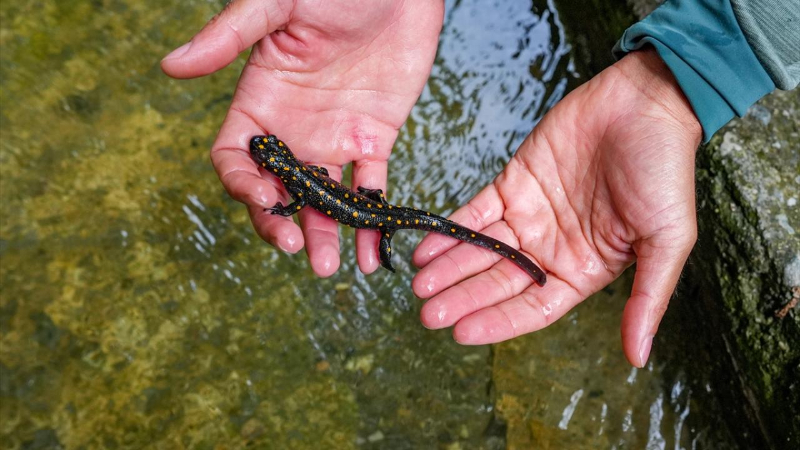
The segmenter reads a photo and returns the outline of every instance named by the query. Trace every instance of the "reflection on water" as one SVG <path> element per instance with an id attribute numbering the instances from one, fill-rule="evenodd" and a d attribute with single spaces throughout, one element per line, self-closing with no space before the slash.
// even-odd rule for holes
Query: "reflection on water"
<path id="1" fill-rule="evenodd" d="M 585 303 L 551 329 L 494 347 L 460 347 L 443 331 L 425 331 L 418 322 L 419 304 L 410 291 L 410 253 L 420 235 L 408 232 L 398 235 L 397 276 L 383 271 L 366 278 L 356 270 L 352 231 L 344 230 L 343 265 L 337 276 L 316 280 L 302 256 L 283 255 L 262 243 L 252 232 L 244 208 L 227 198 L 208 162 L 207 151 L 226 109 L 242 63 L 203 80 L 175 82 L 159 74 L 158 59 L 215 13 L 223 1 L 44 1 L 3 3 L 0 7 L 0 91 L 2 130 L 0 145 L 0 290 L 0 438 L 5 448 L 240 448 L 247 445 L 280 448 L 701 448 L 719 439 L 711 402 L 681 370 L 681 358 L 657 341 L 652 364 L 643 370 L 631 369 L 621 356 L 617 326 L 630 279 L 626 277 Z M 430 82 L 400 135 L 392 161 L 389 194 L 393 201 L 449 212 L 491 180 L 538 119 L 578 81 L 557 12 L 550 2 L 449 2 L 439 55 Z"/>

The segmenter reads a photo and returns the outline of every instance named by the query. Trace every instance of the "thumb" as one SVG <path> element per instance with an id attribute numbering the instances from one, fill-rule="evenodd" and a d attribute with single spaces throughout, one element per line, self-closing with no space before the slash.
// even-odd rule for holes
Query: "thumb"
<path id="1" fill-rule="evenodd" d="M 633 246 L 637 256 L 636 270 L 631 295 L 624 309 L 621 328 L 623 350 L 629 362 L 636 367 L 644 367 L 649 357 L 652 343 L 660 322 L 667 308 L 670 298 L 674 291 L 687 258 L 696 240 L 696 224 L 692 221 L 687 228 L 676 233 L 661 233 L 638 242 Z"/>
<path id="2" fill-rule="evenodd" d="M 161 61 L 162 70 L 168 75 L 175 78 L 192 78 L 206 75 L 225 67 L 237 57 L 241 52 L 272 32 L 286 24 L 290 17 L 292 2 L 280 0 L 235 0 L 227 5 L 222 12 L 210 20 L 203 29 L 187 43 L 172 52 Z"/>

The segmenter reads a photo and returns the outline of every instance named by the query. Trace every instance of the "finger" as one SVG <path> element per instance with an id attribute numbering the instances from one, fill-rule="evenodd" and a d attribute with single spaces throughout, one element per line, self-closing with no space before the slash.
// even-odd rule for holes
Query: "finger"
<path id="1" fill-rule="evenodd" d="M 412 282 L 412 289 L 419 298 L 428 298 L 459 282 L 488 269 L 494 265 L 503 258 L 493 251 L 467 243 L 461 243 L 429 263 L 417 273 Z M 504 222 L 498 222 L 483 230 L 484 234 L 504 242 L 513 247 L 518 247 L 518 243 L 512 231 Z M 519 273 L 525 273 L 520 268 Z"/>
<path id="2" fill-rule="evenodd" d="M 477 345 L 495 343 L 503 341 L 544 328 L 557 320 L 583 300 L 584 296 L 562 280 L 551 278 L 545 287 L 531 287 L 507 301 L 482 309 L 461 319 L 454 327 L 453 336 L 458 343 L 466 345 Z"/>
<path id="3" fill-rule="evenodd" d="M 298 214 L 305 239 L 306 249 L 312 269 L 319 277 L 329 277 L 338 270 L 340 263 L 340 245 L 338 231 L 338 223 L 332 219 L 318 212 L 312 208 L 306 207 Z M 338 181 L 341 179 L 341 167 L 322 165 L 328 170 L 330 177 Z"/>
<path id="4" fill-rule="evenodd" d="M 267 242 L 276 247 L 284 251 L 292 254 L 296 253 L 303 248 L 304 242 L 303 234 L 300 228 L 294 222 L 291 218 L 278 215 L 272 215 L 269 211 L 265 211 L 263 208 L 249 206 L 248 210 L 250 214 L 253 225 L 258 235 Z"/>
<path id="5" fill-rule="evenodd" d="M 626 305 L 623 313 L 621 332 L 624 353 L 631 364 L 637 367 L 644 367 L 649 357 L 653 340 L 660 322 L 667 308 L 669 300 L 675 288 L 687 258 L 696 239 L 696 226 L 690 221 L 691 230 L 683 230 L 675 236 L 660 236 L 641 241 L 634 246 L 637 257 L 636 269 L 631 296 Z"/>
<path id="6" fill-rule="evenodd" d="M 503 215 L 503 202 L 494 185 L 490 184 L 465 205 L 452 214 L 449 219 L 471 229 L 479 231 L 501 219 Z M 432 233 L 422 240 L 415 250 L 412 261 L 417 267 L 423 267 L 436 257 L 458 244 L 458 240 Z"/>
<path id="7" fill-rule="evenodd" d="M 466 316 L 484 308 L 489 307 L 518 295 L 527 287 L 531 285 L 531 279 L 525 272 L 516 267 L 513 263 L 502 261 L 492 268 L 449 288 L 434 297 L 423 305 L 420 315 L 421 321 L 426 328 L 433 329 L 439 329 L 451 326 Z"/>
<path id="8" fill-rule="evenodd" d="M 161 62 L 162 70 L 170 76 L 177 78 L 191 78 L 206 75 L 227 66 L 240 53 L 268 34 L 285 25 L 289 20 L 292 2 L 280 0 L 237 0 L 228 4 L 223 11 L 208 22 L 204 28 L 187 43 L 170 53 Z"/>
<path id="9" fill-rule="evenodd" d="M 255 134 L 264 134 L 264 130 L 248 116 L 232 108 L 226 117 L 211 151 L 212 163 L 225 189 L 232 198 L 247 205 L 256 233 L 266 241 L 284 251 L 295 253 L 304 246 L 303 233 L 291 218 L 274 215 L 264 209 L 274 206 L 278 201 L 288 205 L 288 196 L 279 180 L 259 167 L 252 159 L 248 151 L 250 137 Z"/>
<path id="10" fill-rule="evenodd" d="M 274 206 L 279 198 L 277 181 L 271 182 L 263 177 L 247 152 L 240 148 L 217 148 L 212 151 L 211 155 L 212 163 L 225 189 L 232 198 L 249 206 L 264 208 Z"/>
<path id="11" fill-rule="evenodd" d="M 262 176 L 258 166 L 252 159 L 248 151 L 250 138 L 256 134 L 266 134 L 261 126 L 253 121 L 251 117 L 235 109 L 230 109 L 227 114 L 211 150 L 210 156 L 216 172 L 227 192 L 232 198 L 249 206 L 271 207 L 279 200 L 278 192 L 283 190 L 279 183 L 276 179 Z"/>
<path id="12" fill-rule="evenodd" d="M 352 177 L 352 186 L 354 190 L 359 186 L 371 189 L 386 190 L 387 166 L 387 161 L 367 160 L 359 160 L 354 163 Z M 356 242 L 357 258 L 360 270 L 364 273 L 369 274 L 375 271 L 379 267 L 378 250 L 378 246 L 380 238 L 380 233 L 376 230 L 356 230 Z"/>

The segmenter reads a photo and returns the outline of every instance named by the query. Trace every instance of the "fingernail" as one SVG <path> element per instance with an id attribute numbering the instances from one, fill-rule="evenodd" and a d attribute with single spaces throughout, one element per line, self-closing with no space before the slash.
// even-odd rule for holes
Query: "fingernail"
<path id="1" fill-rule="evenodd" d="M 639 354 L 639 360 L 640 362 L 639 367 L 642 368 L 645 366 L 649 357 L 653 341 L 653 336 L 648 336 L 650 337 L 645 338 L 640 345 Z"/>
<path id="2" fill-rule="evenodd" d="M 185 44 L 181 46 L 174 50 L 165 57 L 163 58 L 164 60 L 175 59 L 179 58 L 185 55 L 189 50 L 192 44 L 192 41 L 190 41 Z"/>

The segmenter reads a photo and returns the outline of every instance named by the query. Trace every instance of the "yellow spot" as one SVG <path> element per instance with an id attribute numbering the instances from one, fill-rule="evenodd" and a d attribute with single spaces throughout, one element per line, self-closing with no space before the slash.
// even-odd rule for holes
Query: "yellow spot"
<path id="1" fill-rule="evenodd" d="M 302 195 L 302 192 L 298 192 L 298 197 L 302 197 L 303 193 Z"/>
<path id="2" fill-rule="evenodd" d="M 390 234 L 389 233 L 385 233 L 385 237 L 388 237 L 386 238 L 390 237 Z"/>
<path id="3" fill-rule="evenodd" d="M 384 197 L 384 194 L 382 193 L 379 194 L 380 197 Z"/>
<path id="4" fill-rule="evenodd" d="M 456 229 L 455 228 L 451 228 L 451 232 L 454 233 L 456 232 Z"/>
<path id="5" fill-rule="evenodd" d="M 419 219 L 415 219 L 415 224 L 419 224 Z"/>
<path id="6" fill-rule="evenodd" d="M 429 216 L 430 216 L 430 212 L 425 213 Z"/>
<path id="7" fill-rule="evenodd" d="M 388 209 L 392 209 L 394 207 L 392 205 L 388 205 Z"/>
<path id="8" fill-rule="evenodd" d="M 332 200 L 332 196 L 330 195 L 327 196 L 328 200 Z"/>
<path id="9" fill-rule="evenodd" d="M 296 181 L 298 179 L 296 178 L 298 177 L 294 176 L 291 178 Z"/>
<path id="10" fill-rule="evenodd" d="M 305 167 L 302 168 L 303 171 L 307 171 L 307 168 Z"/>
<path id="11" fill-rule="evenodd" d="M 409 223 L 409 221 L 406 221 L 406 225 L 410 224 Z"/>
<path id="12" fill-rule="evenodd" d="M 353 212 L 353 217 L 358 217 L 358 212 Z"/>
<path id="13" fill-rule="evenodd" d="M 269 161 L 271 162 L 275 162 L 275 158 L 274 157 L 270 157 Z"/>
<path id="14" fill-rule="evenodd" d="M 318 203 L 321 205 L 324 203 L 321 201 Z"/>
<path id="15" fill-rule="evenodd" d="M 302 208 L 299 204 L 296 208 L 298 210 L 300 210 Z"/>
<path id="16" fill-rule="evenodd" d="M 278 172 L 277 168 L 272 170 L 275 172 L 276 174 Z"/>
<path id="17" fill-rule="evenodd" d="M 278 144 L 279 147 L 283 147 L 284 145 L 285 144 L 281 141 L 279 141 Z"/>
<path id="18" fill-rule="evenodd" d="M 320 190 L 319 193 L 320 195 L 324 195 L 324 190 Z"/>
<path id="19" fill-rule="evenodd" d="M 388 220 L 391 221 L 392 219 L 391 215 L 390 217 L 389 215 Z"/>
<path id="20" fill-rule="evenodd" d="M 358 198 L 354 197 L 353 201 L 355 202 L 353 203 L 357 203 L 358 202 Z"/>
<path id="21" fill-rule="evenodd" d="M 375 218 L 376 216 L 376 214 L 371 214 L 371 217 Z"/>
<path id="22" fill-rule="evenodd" d="M 267 163 L 266 162 L 262 162 L 262 167 L 266 167 L 267 165 Z"/>
<path id="23" fill-rule="evenodd" d="M 499 249 L 501 247 L 499 246 L 501 245 L 497 244 L 496 243 L 495 248 Z"/>
<path id="24" fill-rule="evenodd" d="M 402 220 L 399 220 L 398 218 L 397 223 L 398 225 L 402 224 Z"/>
<path id="25" fill-rule="evenodd" d="M 341 200 L 337 199 L 336 202 L 337 204 L 341 204 Z"/>
<path id="26" fill-rule="evenodd" d="M 365 223 L 366 224 L 368 225 L 370 221 L 368 220 L 366 220 Z"/>
<path id="27" fill-rule="evenodd" d="M 316 171 L 313 171 L 312 174 L 313 176 L 317 177 L 318 175 Z"/>
<path id="28" fill-rule="evenodd" d="M 329 209 L 327 212 L 328 215 L 331 215 L 331 211 Z"/>
<path id="29" fill-rule="evenodd" d="M 327 182 L 323 182 L 323 185 L 327 187 Z"/>
<path id="30" fill-rule="evenodd" d="M 260 149 L 264 149 L 265 148 L 264 145 L 260 144 L 259 147 Z"/>
<path id="31" fill-rule="evenodd" d="M 369 203 L 367 204 L 368 208 L 371 208 L 373 206 Z"/>
<path id="32" fill-rule="evenodd" d="M 377 225 L 380 227 L 384 226 L 383 225 L 383 223 L 381 222 Z"/>
<path id="33" fill-rule="evenodd" d="M 475 238 L 476 236 L 473 232 L 471 235 L 472 238 Z"/>
<path id="34" fill-rule="evenodd" d="M 509 256 L 513 259 L 516 259 L 515 255 L 511 255 Z"/>
<path id="35" fill-rule="evenodd" d="M 433 223 L 432 221 L 432 226 L 436 227 L 437 226 L 437 222 L 435 220 Z"/>
<path id="36" fill-rule="evenodd" d="M 387 252 L 391 252 L 391 248 L 389 247 L 387 247 Z"/>
<path id="37" fill-rule="evenodd" d="M 377 206 L 380 210 L 381 208 L 382 210 L 383 206 L 382 204 L 378 204 Z"/>
<path id="38" fill-rule="evenodd" d="M 306 181 L 306 186 L 309 187 L 310 187 L 310 183 L 311 185 L 310 181 Z"/>
<path id="39" fill-rule="evenodd" d="M 283 168 L 285 171 L 289 171 L 290 169 L 290 167 L 286 166 Z"/>
<path id="40" fill-rule="evenodd" d="M 345 193 L 344 196 L 344 198 L 349 198 L 349 194 L 347 193 Z"/>

